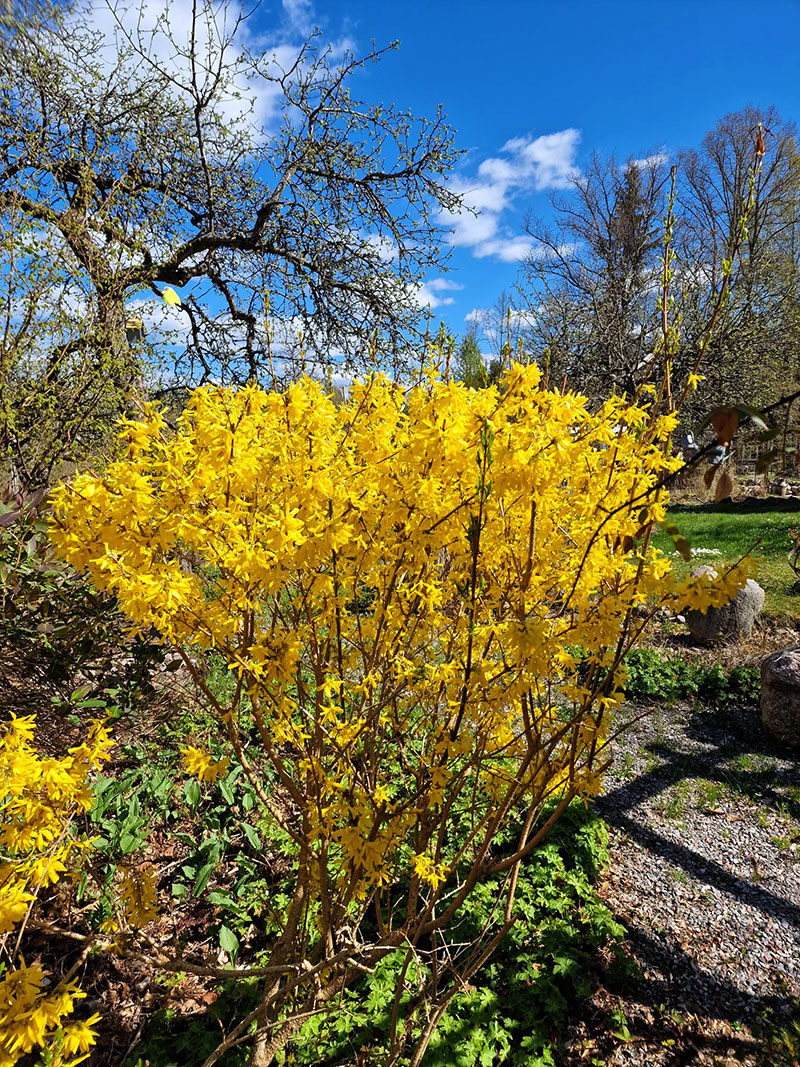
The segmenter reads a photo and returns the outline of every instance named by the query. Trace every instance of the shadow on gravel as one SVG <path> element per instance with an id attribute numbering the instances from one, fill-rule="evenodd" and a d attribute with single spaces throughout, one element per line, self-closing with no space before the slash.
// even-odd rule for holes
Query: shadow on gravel
<path id="1" fill-rule="evenodd" d="M 800 800 L 781 791 L 781 787 L 800 786 L 800 763 L 780 770 L 777 766 L 749 767 L 748 761 L 759 758 L 786 759 L 787 751 L 773 744 L 764 733 L 757 715 L 742 709 L 695 711 L 687 724 L 685 736 L 706 746 L 702 753 L 679 752 L 663 742 L 651 741 L 645 750 L 663 761 L 659 766 L 598 798 L 595 803 L 596 810 L 608 824 L 618 828 L 644 847 L 682 868 L 693 877 L 773 916 L 788 921 L 800 929 L 800 904 L 776 896 L 757 884 L 733 875 L 718 863 L 689 848 L 668 839 L 626 814 L 636 805 L 661 793 L 682 780 L 703 779 L 730 788 L 760 806 L 782 811 L 800 822 Z"/>
<path id="2" fill-rule="evenodd" d="M 800 760 L 784 749 L 773 744 L 763 731 L 756 708 L 729 707 L 721 710 L 694 710 L 683 730 L 685 738 L 702 751 L 682 752 L 680 744 L 650 736 L 640 751 L 660 760 L 658 765 L 596 799 L 595 808 L 605 821 L 651 853 L 684 870 L 692 878 L 728 896 L 732 902 L 746 904 L 800 931 L 800 902 L 778 896 L 755 882 L 739 876 L 684 843 L 671 840 L 643 820 L 633 809 L 683 781 L 696 779 L 718 784 L 743 802 L 749 801 L 800 821 Z M 787 996 L 745 991 L 702 967 L 674 937 L 657 935 L 638 926 L 634 915 L 616 915 L 626 928 L 634 956 L 646 973 L 624 992 L 630 1002 L 663 1011 L 666 1004 L 671 1010 L 735 1024 L 742 1019 L 754 1020 L 767 1014 L 788 1019 L 797 1008 L 797 1001 Z M 715 1043 L 694 1032 L 690 1039 L 711 1051 Z M 647 1041 L 646 1032 L 634 1036 Z M 679 1058 L 671 1062 L 696 1062 Z M 633 1021 L 632 1031 L 640 1029 Z"/>
<path id="3" fill-rule="evenodd" d="M 688 1013 L 735 1022 L 743 1018 L 753 1018 L 766 1010 L 778 1015 L 786 1015 L 794 1009 L 796 1003 L 791 997 L 774 994 L 764 996 L 742 990 L 698 967 L 696 961 L 678 944 L 655 936 L 629 920 L 625 923 L 629 939 L 639 958 L 646 959 L 652 968 L 646 977 L 638 978 L 628 991 L 628 1000 L 656 1009 L 669 1005 Z"/>
<path id="4" fill-rule="evenodd" d="M 741 902 L 746 903 L 775 918 L 785 920 L 800 929 L 800 907 L 773 894 L 752 882 L 744 880 L 729 873 L 719 864 L 702 856 L 693 850 L 670 841 L 651 829 L 642 826 L 623 814 L 608 812 L 599 804 L 597 810 L 609 825 L 615 826 L 632 839 L 652 852 L 660 854 L 671 863 L 682 868 L 694 878 L 727 893 Z"/>

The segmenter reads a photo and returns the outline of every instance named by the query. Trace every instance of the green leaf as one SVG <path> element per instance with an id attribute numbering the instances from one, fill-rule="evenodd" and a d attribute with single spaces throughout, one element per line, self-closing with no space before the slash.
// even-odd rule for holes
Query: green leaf
<path id="1" fill-rule="evenodd" d="M 193 814 L 196 810 L 202 795 L 200 784 L 196 779 L 191 779 L 184 785 L 184 796 Z"/>
<path id="2" fill-rule="evenodd" d="M 125 831 L 120 835 L 119 847 L 121 854 L 126 855 L 135 851 L 144 841 L 147 835 L 137 834 L 129 831 Z"/>
<path id="3" fill-rule="evenodd" d="M 220 947 L 231 959 L 235 963 L 239 948 L 239 940 L 233 931 L 225 925 L 220 927 L 219 940 Z"/>
<path id="4" fill-rule="evenodd" d="M 251 846 L 256 850 L 260 850 L 261 846 L 261 841 L 260 836 L 254 827 L 246 823 L 242 822 L 241 827 Z"/>
<path id="5" fill-rule="evenodd" d="M 193 892 L 194 897 L 199 897 L 207 885 L 218 863 L 220 851 L 219 847 L 212 850 L 209 860 L 202 866 L 198 872 Z"/>
<path id="6" fill-rule="evenodd" d="M 219 890 L 215 890 L 209 893 L 208 898 L 209 902 L 218 907 L 225 908 L 229 910 L 241 910 L 235 900 L 228 894 Z"/>
<path id="7" fill-rule="evenodd" d="M 744 405 L 737 405 L 736 409 L 743 418 L 743 421 L 749 422 L 754 428 L 765 431 L 768 430 L 768 426 L 762 414 L 758 409 Z"/>

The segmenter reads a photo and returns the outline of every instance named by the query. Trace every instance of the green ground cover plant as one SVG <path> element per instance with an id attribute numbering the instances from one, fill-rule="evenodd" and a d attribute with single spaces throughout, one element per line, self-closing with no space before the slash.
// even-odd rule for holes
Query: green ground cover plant
<path id="1" fill-rule="evenodd" d="M 643 648 L 630 652 L 625 660 L 628 673 L 625 689 L 629 699 L 659 700 L 697 699 L 709 704 L 723 704 L 730 701 L 746 703 L 757 701 L 760 695 L 760 670 L 756 667 L 737 666 L 728 670 L 720 664 L 709 665 L 699 660 L 678 656 L 668 656 L 655 649 Z"/>
<path id="2" fill-rule="evenodd" d="M 608 832 L 602 820 L 580 801 L 570 807 L 549 838 L 526 860 L 519 877 L 520 918 L 498 951 L 451 1002 L 422 1062 L 428 1067 L 464 1067 L 505 1064 L 545 1067 L 558 1062 L 559 1043 L 575 1000 L 589 995 L 595 983 L 606 971 L 613 980 L 631 972 L 631 965 L 621 943 L 625 932 L 599 898 L 595 886 L 600 869 L 608 862 Z M 356 987 L 346 990 L 339 1011 L 316 1015 L 305 1024 L 292 1049 L 280 1054 L 279 1063 L 323 1067 L 381 1060 L 390 1017 L 395 1008 L 396 972 L 402 967 L 404 954 L 399 952 L 382 960 Z M 207 1014 L 186 1018 L 169 1009 L 157 1012 L 145 1036 L 126 1061 L 126 1067 L 184 1067 L 189 1049 L 196 1058 L 213 1050 L 218 1040 L 219 1027 L 255 1005 L 256 990 L 225 988 Z M 476 896 L 460 924 L 446 933 L 454 951 L 490 920 L 497 888 L 489 885 Z M 217 892 L 214 899 L 225 921 L 235 927 L 242 911 L 229 894 Z M 247 1061 L 242 1048 L 230 1050 L 219 1062 L 226 1067 L 237 1067 Z M 412 984 L 396 1007 L 402 1020 L 412 1003 Z M 217 809 L 211 803 L 201 815 L 204 821 Z"/>

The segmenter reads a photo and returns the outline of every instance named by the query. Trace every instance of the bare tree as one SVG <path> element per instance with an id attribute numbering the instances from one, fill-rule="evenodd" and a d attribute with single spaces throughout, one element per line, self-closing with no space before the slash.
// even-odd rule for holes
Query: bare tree
<path id="1" fill-rule="evenodd" d="M 526 354 L 526 338 L 532 319 L 531 313 L 513 293 L 503 290 L 491 306 L 474 310 L 469 317 L 471 328 L 467 336 L 472 339 L 488 358 L 486 370 L 487 381 L 492 382 L 499 380 L 510 356 L 518 357 Z"/>
<path id="2" fill-rule="evenodd" d="M 630 161 L 621 168 L 613 156 L 604 160 L 595 154 L 587 171 L 574 177 L 570 195 L 553 197 L 557 225 L 549 226 L 530 216 L 525 227 L 536 243 L 523 266 L 523 287 L 531 308 L 532 325 L 527 340 L 534 354 L 547 353 L 554 369 L 591 393 L 603 395 L 611 388 L 632 393 L 648 369 L 658 323 L 658 287 L 659 227 L 663 214 L 666 167 L 662 156 Z"/>
<path id="3" fill-rule="evenodd" d="M 165 286 L 184 288 L 180 310 L 190 341 L 172 352 L 185 380 L 244 380 L 291 372 L 292 360 L 356 366 L 380 352 L 399 366 L 419 333 L 419 310 L 408 294 L 428 270 L 442 266 L 447 254 L 438 220 L 440 209 L 459 210 L 459 202 L 444 180 L 456 154 L 443 114 L 417 119 L 391 105 L 362 103 L 350 90 L 361 68 L 383 56 L 380 49 L 360 58 L 325 47 L 316 32 L 292 54 L 253 50 L 241 8 L 196 0 L 182 13 L 166 9 L 153 21 L 146 7 L 109 6 L 99 29 L 91 7 L 27 2 L 7 7 L 0 18 L 0 209 L 6 233 L 24 223 L 50 257 L 56 251 L 62 278 L 83 294 L 67 338 L 54 326 L 47 361 L 52 382 L 69 371 L 69 358 L 80 352 L 84 366 L 115 380 L 123 393 L 142 371 L 129 342 L 130 300 L 157 296 Z M 18 273 L 3 267 L 2 280 L 16 309 Z M 38 299 L 39 318 L 58 305 L 54 293 Z M 4 389 L 15 360 L 3 364 Z"/>
<path id="4" fill-rule="evenodd" d="M 706 408 L 712 396 L 716 402 L 769 403 L 784 388 L 796 384 L 800 362 L 800 323 L 797 312 L 800 297 L 800 165 L 794 124 L 783 122 L 774 107 L 762 110 L 752 107 L 724 116 L 706 136 L 699 148 L 681 153 L 677 208 L 681 222 L 676 234 L 684 301 L 684 350 L 689 359 L 714 292 L 719 290 L 732 240 L 742 224 L 746 231 L 739 256 L 732 262 L 731 299 L 723 310 L 703 368 L 707 381 L 695 401 L 696 409 Z M 760 135 L 764 150 L 760 168 L 753 174 L 754 146 Z M 755 183 L 752 206 L 744 219 L 752 177 Z"/>
<path id="5" fill-rule="evenodd" d="M 748 108 L 720 119 L 698 148 L 679 153 L 674 198 L 669 316 L 680 323 L 680 339 L 673 353 L 676 379 L 685 379 L 703 345 L 702 372 L 706 379 L 683 406 L 687 421 L 721 403 L 767 404 L 796 383 L 800 372 L 800 165 L 794 125 L 782 121 L 774 109 Z M 528 220 L 528 230 L 537 242 L 524 267 L 521 295 L 531 309 L 532 324 L 525 343 L 536 358 L 550 362 L 551 374 L 566 374 L 573 385 L 601 398 L 612 389 L 632 393 L 653 369 L 663 334 L 661 315 L 664 227 L 668 191 L 666 160 L 661 155 L 619 166 L 614 159 L 593 158 L 585 173 L 575 177 L 570 194 L 554 198 L 555 226 Z M 704 339 L 728 271 L 730 276 L 717 311 L 710 343 Z"/>

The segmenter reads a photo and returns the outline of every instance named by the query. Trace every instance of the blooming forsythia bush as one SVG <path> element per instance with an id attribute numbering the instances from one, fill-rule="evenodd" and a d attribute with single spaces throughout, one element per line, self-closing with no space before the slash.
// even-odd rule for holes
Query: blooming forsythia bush
<path id="1" fill-rule="evenodd" d="M 52 541 L 59 553 L 117 599 L 136 628 L 154 627 L 183 653 L 200 686 L 202 653 L 217 649 L 238 678 L 233 700 L 224 706 L 206 689 L 230 757 L 241 764 L 293 848 L 294 883 L 265 977 L 252 1063 L 266 1063 L 297 1029 L 300 1014 L 325 1004 L 367 967 L 394 950 L 418 954 L 430 978 L 422 994 L 431 1004 L 446 1002 L 456 969 L 451 958 L 436 964 L 436 932 L 448 928 L 478 881 L 508 870 L 497 922 L 497 938 L 513 919 L 514 870 L 572 798 L 597 792 L 605 759 L 608 711 L 621 701 L 622 658 L 656 608 L 723 604 L 742 579 L 734 572 L 715 585 L 705 578 L 676 579 L 669 558 L 650 545 L 649 528 L 665 516 L 666 495 L 656 485 L 676 464 L 667 445 L 675 420 L 613 398 L 593 413 L 581 396 L 543 389 L 536 367 L 514 365 L 499 388 L 476 391 L 434 377 L 408 391 L 380 376 L 354 386 L 341 406 L 308 378 L 280 393 L 207 387 L 196 390 L 173 433 L 154 407 L 124 426 L 128 453 L 101 477 L 85 473 L 56 492 Z M 209 782 L 228 765 L 192 745 L 183 751 L 189 768 Z M 512 816 L 517 819 L 513 845 L 496 855 L 492 842 Z M 485 956 L 485 945 L 461 955 L 459 973 L 471 974 Z M 393 1057 L 410 1033 L 393 1019 Z"/>
<path id="2" fill-rule="evenodd" d="M 73 855 L 87 846 L 69 832 L 74 814 L 87 811 L 93 805 L 89 779 L 108 757 L 111 740 L 103 723 L 92 723 L 87 740 L 60 759 L 40 756 L 33 745 L 35 722 L 32 716 L 12 719 L 0 741 L 0 940 L 11 967 L 0 963 L 0 1067 L 9 1067 L 35 1048 L 51 1046 L 51 1065 L 79 1063 L 96 1038 L 92 1027 L 99 1019 L 95 1014 L 85 1021 L 64 1024 L 76 1000 L 85 996 L 71 980 L 52 986 L 45 982 L 43 967 L 17 960 L 18 926 L 25 922 L 40 890 L 54 885 L 73 865 Z"/>

